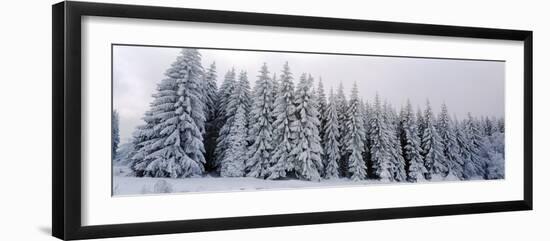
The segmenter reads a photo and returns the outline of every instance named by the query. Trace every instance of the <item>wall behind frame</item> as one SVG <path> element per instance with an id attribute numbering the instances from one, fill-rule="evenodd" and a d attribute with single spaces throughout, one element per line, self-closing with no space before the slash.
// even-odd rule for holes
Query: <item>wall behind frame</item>
<path id="1" fill-rule="evenodd" d="M 413 1 L 393 0 L 371 2 L 346 0 L 337 1 L 291 0 L 266 1 L 240 0 L 229 1 L 217 0 L 159 1 L 149 0 L 114 0 L 102 2 L 172 6 L 211 9 L 349 18 L 499 28 L 534 30 L 534 211 L 393 220 L 261 229 L 155 236 L 154 240 L 256 240 L 260 237 L 264 240 L 293 240 L 300 238 L 315 240 L 351 239 L 361 237 L 371 240 L 397 239 L 422 240 L 513 239 L 543 240 L 548 238 L 545 221 L 550 218 L 550 195 L 547 190 L 545 174 L 550 168 L 545 151 L 547 138 L 550 133 L 550 115 L 544 103 L 550 102 L 549 87 L 550 71 L 547 66 L 550 52 L 550 29 L 544 1 L 523 1 L 507 2 L 491 0 L 481 2 L 472 0 L 450 1 L 422 0 Z M 51 50 L 51 6 L 55 1 L 28 0 L 5 3 L 0 13 L 2 34 L 0 49 L 0 102 L 2 133 L 0 137 L 0 158 L 2 162 L 0 176 L 2 199 L 0 222 L 2 229 L 0 240 L 55 240 L 50 236 L 51 226 Z M 111 240 L 151 240 L 151 237 L 131 237 Z M 427 226 L 431 235 L 425 235 Z"/>

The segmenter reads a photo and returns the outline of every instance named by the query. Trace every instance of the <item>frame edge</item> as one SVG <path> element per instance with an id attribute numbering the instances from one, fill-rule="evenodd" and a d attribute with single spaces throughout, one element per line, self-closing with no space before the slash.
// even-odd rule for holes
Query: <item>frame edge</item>
<path id="1" fill-rule="evenodd" d="M 527 210 L 533 210 L 533 31 L 526 31 L 523 42 L 524 42 L 524 201 L 527 206 Z"/>
<path id="2" fill-rule="evenodd" d="M 61 239 L 65 239 L 65 194 L 64 185 L 65 181 L 64 174 L 64 95 L 64 70 L 65 53 L 64 49 L 65 41 L 64 21 L 65 3 L 62 2 L 52 5 L 52 236 Z"/>
<path id="3" fill-rule="evenodd" d="M 155 6 L 144 6 L 79 2 L 60 2 L 52 6 L 52 159 L 52 236 L 65 240 L 180 233 L 303 225 L 424 217 L 529 210 L 533 210 L 532 167 L 532 32 L 521 30 L 505 30 L 452 26 L 345 19 L 219 11 L 213 10 L 185 9 Z M 154 222 L 90 226 L 81 226 L 80 193 L 74 193 L 80 190 L 80 173 L 66 173 L 67 170 L 80 170 L 80 160 L 75 158 L 80 152 L 80 143 L 81 133 L 75 133 L 80 127 L 80 113 L 74 110 L 80 110 L 80 56 L 80 22 L 74 21 L 90 12 L 103 16 L 115 15 L 125 17 L 161 19 L 159 13 L 177 10 L 192 13 L 186 17 L 170 15 L 165 19 L 194 18 L 200 22 L 218 22 L 229 19 L 226 14 L 235 13 L 238 17 L 232 22 L 240 22 L 251 16 L 268 15 L 269 19 L 257 20 L 256 25 L 268 25 L 274 21 L 281 21 L 279 26 L 290 24 L 290 20 L 273 20 L 284 16 L 294 20 L 304 19 L 297 27 L 311 28 L 323 21 L 335 23 L 335 25 L 326 25 L 321 29 L 336 29 L 344 24 L 349 23 L 354 25 L 350 31 L 363 31 L 360 22 L 369 23 L 372 32 L 417 32 L 412 34 L 439 36 L 457 35 L 466 34 L 462 37 L 520 40 L 524 42 L 524 118 L 525 122 L 524 165 L 524 200 L 486 203 L 481 203 L 361 210 L 351 210 L 317 213 L 300 213 L 276 215 Z M 392 25 L 391 30 L 381 29 L 386 23 Z M 212 14 L 226 15 L 217 18 L 207 19 Z M 205 16 L 198 16 L 196 12 L 208 12 Z M 97 12 L 104 7 L 109 7 L 107 12 Z M 124 11 L 125 7 L 131 8 L 131 11 Z M 78 65 L 68 60 L 77 60 Z M 146 11 L 149 7 L 155 11 Z M 421 30 L 424 26 L 430 30 Z"/>

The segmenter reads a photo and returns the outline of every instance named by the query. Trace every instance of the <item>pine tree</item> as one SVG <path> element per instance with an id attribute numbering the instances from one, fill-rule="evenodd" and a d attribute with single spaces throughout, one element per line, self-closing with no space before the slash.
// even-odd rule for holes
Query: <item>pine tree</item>
<path id="1" fill-rule="evenodd" d="M 132 143 L 134 147 L 134 151 L 130 152 L 128 156 L 130 158 L 129 165 L 128 165 L 132 172 L 134 176 L 139 177 L 143 177 L 147 174 L 145 169 L 150 161 L 146 159 L 146 155 L 147 157 L 151 151 L 149 149 L 151 141 L 158 134 L 153 130 L 155 123 L 152 122 L 148 123 L 146 121 L 146 124 L 138 125 L 132 135 L 133 139 Z M 147 111 L 142 119 L 151 119 L 151 112 Z"/>
<path id="2" fill-rule="evenodd" d="M 241 71 L 238 78 L 238 82 L 236 82 L 232 88 L 230 86 L 231 92 L 226 100 L 224 104 L 220 102 L 220 106 L 226 108 L 223 112 L 225 115 L 225 124 L 221 127 L 216 148 L 216 156 L 220 164 L 225 158 L 226 159 L 225 155 L 229 146 L 230 148 L 228 137 L 232 127 L 234 125 L 234 121 L 237 110 L 240 105 L 245 109 L 245 113 L 249 113 L 250 109 L 251 99 L 249 83 L 247 77 L 247 72 Z M 227 81 L 231 84 L 231 79 Z"/>
<path id="3" fill-rule="evenodd" d="M 122 165 L 130 167 L 129 166 L 129 165 L 132 161 L 131 157 L 136 154 L 136 146 L 135 148 L 133 137 L 130 137 L 126 143 L 120 145 L 117 152 L 117 156 L 114 162 L 117 162 L 118 165 Z"/>
<path id="4" fill-rule="evenodd" d="M 482 126 L 483 128 L 483 135 L 486 136 L 490 136 L 494 133 L 496 128 L 493 126 L 493 122 L 489 117 L 485 117 L 483 120 Z"/>
<path id="5" fill-rule="evenodd" d="M 244 105 L 243 105 L 245 112 L 246 113 L 250 113 L 250 112 L 252 105 L 252 96 L 250 88 L 250 84 L 248 80 L 247 73 L 246 71 L 242 71 L 239 77 L 239 81 L 238 85 L 242 87 L 242 91 L 241 100 Z"/>
<path id="6" fill-rule="evenodd" d="M 446 176 L 450 174 L 459 178 L 463 176 L 463 172 L 462 168 L 464 164 L 458 153 L 458 148 L 457 139 L 452 129 L 452 124 L 448 112 L 446 105 L 442 103 L 441 110 L 438 120 L 437 127 L 442 143 L 442 152 L 444 157 L 444 164 L 447 168 L 447 172 L 443 174 Z"/>
<path id="7" fill-rule="evenodd" d="M 236 87 L 230 98 L 229 102 L 227 106 L 227 112 L 236 114 L 238 106 L 242 104 L 242 105 L 246 114 L 250 113 L 251 108 L 252 104 L 252 95 L 250 89 L 250 84 L 248 80 L 247 72 L 242 70 L 239 74 L 239 79 Z M 237 88 L 241 88 L 238 91 Z M 231 120 L 231 117 L 227 118 Z"/>
<path id="8" fill-rule="evenodd" d="M 485 143 L 485 151 L 483 152 L 486 162 L 484 178 L 487 179 L 503 179 L 505 176 L 505 165 L 504 161 L 505 143 L 504 134 L 499 132 L 498 132 L 497 128 L 494 128 L 495 132 L 494 132 L 489 136 L 484 137 Z M 494 118 L 493 123 L 498 122 Z"/>
<path id="9" fill-rule="evenodd" d="M 389 137 L 387 134 L 387 128 L 383 111 L 378 94 L 375 96 L 374 105 L 370 121 L 370 131 L 369 136 L 371 148 L 370 147 L 372 167 L 367 167 L 373 169 L 376 178 L 385 181 L 389 181 L 393 180 L 393 172 L 394 168 L 389 151 L 390 146 Z"/>
<path id="10" fill-rule="evenodd" d="M 225 156 L 224 160 L 222 160 L 220 174 L 223 177 L 240 177 L 244 176 L 245 172 L 245 163 L 247 156 L 247 118 L 245 110 L 245 105 L 241 102 L 237 107 L 236 113 L 234 117 L 233 125 L 231 126 L 228 138 L 229 147 Z M 237 87 L 242 89 L 242 86 Z"/>
<path id="11" fill-rule="evenodd" d="M 418 131 L 419 139 L 422 140 L 425 127 L 426 127 L 426 125 L 422 111 L 420 107 L 417 108 L 416 119 Z"/>
<path id="12" fill-rule="evenodd" d="M 117 158 L 117 152 L 120 141 L 119 128 L 119 115 L 117 110 L 113 110 L 112 113 L 112 120 L 111 127 L 112 133 L 111 132 L 112 143 L 112 150 L 111 155 L 113 161 Z"/>
<path id="13" fill-rule="evenodd" d="M 424 115 L 424 125 L 425 123 L 423 134 L 421 141 L 422 154 L 424 158 L 424 162 L 429 174 L 425 178 L 429 180 L 435 175 L 443 174 L 447 172 L 447 168 L 444 163 L 442 140 L 436 128 L 436 121 L 430 105 L 429 101 L 427 101 L 425 110 Z"/>
<path id="14" fill-rule="evenodd" d="M 480 155 L 482 150 L 485 148 L 483 139 L 481 135 L 481 132 L 478 127 L 475 120 L 472 115 L 468 112 L 467 118 L 464 123 L 465 133 L 468 143 L 469 141 L 470 149 L 471 161 L 470 163 L 471 167 L 469 167 L 468 174 L 469 178 L 476 177 L 485 177 L 485 166 L 486 164 Z"/>
<path id="15" fill-rule="evenodd" d="M 205 168 L 208 171 L 215 170 L 216 167 L 214 153 L 216 145 L 216 141 L 218 137 L 219 127 L 216 122 L 217 118 L 219 101 L 218 102 L 217 78 L 216 65 L 214 61 L 205 73 L 203 82 L 204 82 L 203 92 L 204 92 L 203 96 L 205 103 L 205 108 L 206 118 L 205 129 L 206 133 L 204 137 L 205 154 L 206 163 Z"/>
<path id="16" fill-rule="evenodd" d="M 505 133 L 505 124 L 504 117 L 502 117 L 497 120 L 497 130 L 501 133 Z"/>
<path id="17" fill-rule="evenodd" d="M 362 180 L 366 178 L 366 170 L 367 168 L 363 159 L 365 133 L 364 132 L 363 113 L 360 109 L 360 101 L 358 95 L 357 83 L 354 83 L 352 90 L 349 104 L 346 115 L 347 116 L 346 121 L 347 132 L 344 141 L 348 144 L 344 145 L 348 148 L 346 150 L 348 158 L 348 172 L 350 175 L 352 180 Z"/>
<path id="18" fill-rule="evenodd" d="M 367 115 L 367 108 L 366 104 L 362 98 L 360 98 L 358 108 L 359 113 L 362 119 L 364 136 L 363 134 L 363 160 L 364 160 L 366 165 L 367 161 L 367 156 L 369 156 L 365 153 L 368 151 L 367 145 L 368 139 L 368 127 L 369 119 Z M 367 175 L 368 177 L 368 173 L 367 171 Z"/>
<path id="19" fill-rule="evenodd" d="M 273 119 L 272 115 L 273 105 L 273 85 L 272 80 L 268 77 L 269 72 L 266 64 L 264 63 L 260 70 L 258 78 L 255 84 L 253 98 L 253 104 L 251 112 L 251 119 L 249 135 L 252 144 L 249 148 L 248 155 L 249 158 L 246 162 L 246 169 L 248 172 L 247 176 L 264 178 L 268 173 L 268 171 L 271 155 L 273 148 L 273 132 Z"/>
<path id="20" fill-rule="evenodd" d="M 340 135 L 336 103 L 335 97 L 332 88 L 331 88 L 329 96 L 329 100 L 326 112 L 327 120 L 324 133 L 323 139 L 323 143 L 325 143 L 324 150 L 324 177 L 328 179 L 334 178 L 338 178 L 339 172 L 340 152 L 338 140 Z"/>
<path id="21" fill-rule="evenodd" d="M 218 107 L 218 109 L 220 113 L 225 113 L 231 94 L 236 87 L 237 85 L 236 74 L 235 69 L 231 69 L 225 74 L 223 82 L 218 92 L 219 109 Z M 217 115 L 225 120 L 226 116 L 225 114 L 219 114 Z"/>
<path id="22" fill-rule="evenodd" d="M 318 117 L 319 115 L 313 89 L 313 78 L 303 73 L 297 86 L 295 96 L 295 111 L 297 116 L 296 127 L 296 139 L 294 147 L 291 152 L 292 160 L 294 164 L 297 177 L 301 179 L 319 181 L 323 167 L 321 156 L 322 152 L 318 128 L 320 124 Z"/>
<path id="23" fill-rule="evenodd" d="M 494 133 L 499 133 L 500 131 L 499 132 L 498 120 L 497 118 L 493 116 L 490 120 L 491 124 L 491 128 L 492 134 L 490 135 L 496 134 Z"/>
<path id="24" fill-rule="evenodd" d="M 161 130 L 155 127 L 159 124 L 161 120 L 168 118 L 174 115 L 175 109 L 175 104 L 178 98 L 177 93 L 177 87 L 176 80 L 172 78 L 165 78 L 157 85 L 156 92 L 153 96 L 153 100 L 150 105 L 150 109 L 146 111 L 144 117 L 142 118 L 145 123 L 142 125 L 138 126 L 133 134 L 133 143 L 135 150 L 131 155 L 130 167 L 135 176 L 139 177 L 156 175 L 146 170 L 148 166 L 154 159 L 149 155 L 164 147 L 163 141 L 167 136 L 166 132 L 161 134 Z M 159 175 L 163 175 L 162 171 Z"/>
<path id="25" fill-rule="evenodd" d="M 204 98 L 206 118 L 207 122 L 211 122 L 215 120 L 217 109 L 216 104 L 217 106 L 218 98 L 217 78 L 217 74 L 216 65 L 214 61 L 204 74 L 203 87 Z"/>
<path id="26" fill-rule="evenodd" d="M 403 157 L 405 161 L 405 167 L 407 175 L 407 180 L 410 182 L 415 182 L 424 179 L 424 175 L 427 173 L 421 153 L 422 151 L 420 144 L 420 138 L 418 137 L 417 128 L 413 111 L 412 106 L 409 100 L 407 101 L 406 107 L 401 111 L 399 132 L 400 136 L 400 140 L 402 149 Z"/>
<path id="27" fill-rule="evenodd" d="M 147 167 L 147 171 L 152 175 L 158 177 L 162 176 L 175 178 L 199 175 L 204 172 L 204 150 L 202 133 L 204 133 L 205 113 L 205 109 L 202 96 L 201 83 L 204 74 L 201 64 L 201 57 L 199 52 L 195 49 L 184 49 L 182 53 L 166 72 L 167 77 L 175 80 L 177 87 L 176 96 L 176 102 L 172 105 L 173 98 L 167 98 L 169 107 L 159 107 L 166 111 L 157 114 L 161 120 L 155 127 L 163 137 L 157 143 L 162 146 L 160 150 L 154 152 L 149 155 L 153 160 Z"/>
<path id="28" fill-rule="evenodd" d="M 216 145 L 214 153 L 214 159 L 212 165 L 213 168 L 219 171 L 221 161 L 224 159 L 224 154 L 228 147 L 227 138 L 229 134 L 231 123 L 227 123 L 229 118 L 233 116 L 236 113 L 230 113 L 227 111 L 230 98 L 235 89 L 237 85 L 235 69 L 232 69 L 225 74 L 224 80 L 219 90 L 218 95 L 218 108 L 216 118 L 216 127 L 219 131 L 218 136 L 216 141 Z"/>
<path id="29" fill-rule="evenodd" d="M 227 177 L 238 177 L 244 175 L 245 167 L 244 161 L 247 159 L 247 148 L 248 144 L 247 140 L 248 118 L 247 114 L 249 113 L 251 100 L 249 83 L 246 71 L 241 71 L 239 75 L 239 80 L 229 98 L 226 108 L 227 120 L 221 130 L 229 130 L 228 134 L 225 138 L 227 148 L 222 156 L 220 175 Z M 240 111 L 243 113 L 238 113 Z"/>
<path id="30" fill-rule="evenodd" d="M 373 179 L 376 178 L 375 170 L 372 168 L 373 164 L 371 158 L 371 139 L 370 134 L 371 130 L 370 129 L 371 117 L 374 112 L 372 107 L 368 101 L 364 104 L 363 118 L 365 134 L 365 143 L 364 147 L 363 158 L 367 167 L 367 178 Z"/>
<path id="31" fill-rule="evenodd" d="M 478 154 L 472 153 L 472 148 L 467 136 L 464 131 L 464 126 L 456 120 L 455 116 L 453 131 L 456 138 L 458 156 L 461 160 L 462 166 L 462 172 L 460 176 L 457 177 L 462 180 L 467 180 L 473 177 L 475 172 L 472 164 L 472 158 L 477 158 L 472 156 Z"/>
<path id="32" fill-rule="evenodd" d="M 405 161 L 402 154 L 402 149 L 401 144 L 399 140 L 398 130 L 397 129 L 399 125 L 399 119 L 390 104 L 386 103 L 384 105 L 384 115 L 387 128 L 386 128 L 389 144 L 388 152 L 389 152 L 393 168 L 392 173 L 392 179 L 396 181 L 406 181 L 407 177 L 405 167 Z"/>
<path id="33" fill-rule="evenodd" d="M 270 167 L 268 171 L 268 179 L 277 179 L 286 177 L 287 172 L 292 171 L 294 167 L 290 160 L 290 154 L 293 148 L 295 141 L 295 137 L 296 127 L 294 126 L 296 122 L 296 112 L 294 104 L 294 87 L 292 73 L 290 72 L 290 68 L 287 61 L 284 65 L 280 80 L 280 85 L 277 97 L 276 98 L 273 114 L 276 118 L 273 124 L 274 131 L 273 132 L 275 147 L 271 158 Z"/>
<path id="34" fill-rule="evenodd" d="M 340 144 L 341 156 L 339 165 L 340 167 L 340 175 L 346 177 L 348 169 L 347 163 L 348 165 L 346 153 L 344 150 L 347 150 L 347 144 L 344 139 L 347 134 L 346 125 L 347 120 L 346 119 L 346 115 L 348 104 L 344 92 L 343 84 L 340 82 L 337 92 L 336 97 L 336 103 L 337 109 L 338 119 L 340 130 L 340 138 L 338 141 Z"/>
<path id="35" fill-rule="evenodd" d="M 272 105 L 273 109 L 275 108 L 275 104 L 277 96 L 278 96 L 278 92 L 280 87 L 279 81 L 277 78 L 276 73 L 273 73 L 272 78 L 272 94 L 273 98 L 272 101 Z M 275 120 L 275 118 L 273 115 L 273 120 Z"/>
<path id="36" fill-rule="evenodd" d="M 322 79 L 320 78 L 318 83 L 318 87 L 316 90 L 316 102 L 318 106 L 319 117 L 318 118 L 320 122 L 319 129 L 319 135 L 323 138 L 326 127 L 327 118 L 326 114 L 327 110 L 327 99 L 324 90 Z M 321 140 L 321 146 L 324 148 L 325 145 L 323 140 Z"/>

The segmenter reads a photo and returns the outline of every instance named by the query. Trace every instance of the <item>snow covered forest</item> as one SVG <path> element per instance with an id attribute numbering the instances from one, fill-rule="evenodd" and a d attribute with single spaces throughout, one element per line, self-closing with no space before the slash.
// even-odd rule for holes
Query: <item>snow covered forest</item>
<path id="1" fill-rule="evenodd" d="M 397 108 L 377 94 L 373 99 L 360 99 L 359 90 L 355 84 L 349 93 L 344 93 L 344 85 L 325 91 L 322 78 L 316 80 L 308 73 L 293 74 L 289 62 L 275 75 L 265 63 L 252 73 L 230 69 L 221 74 L 214 63 L 203 68 L 199 51 L 195 49 L 184 49 L 165 73 L 166 77 L 159 82 L 148 110 L 142 117 L 143 123 L 136 129 L 130 142 L 120 144 L 118 129 L 118 113 L 114 110 L 112 124 L 112 140 L 113 166 L 126 167 L 126 171 L 114 172 L 115 176 L 160 180 L 187 179 L 191 177 L 204 177 L 197 180 L 219 178 L 243 178 L 265 180 L 309 181 L 315 183 L 337 180 L 386 182 L 412 182 L 448 180 L 504 179 L 504 121 L 503 117 L 475 116 L 469 115 L 458 120 L 446 106 L 431 106 L 429 100 L 422 106 L 414 106 L 408 101 Z M 221 86 L 217 86 L 218 78 L 222 78 Z M 123 183 L 122 178 L 115 185 Z"/>

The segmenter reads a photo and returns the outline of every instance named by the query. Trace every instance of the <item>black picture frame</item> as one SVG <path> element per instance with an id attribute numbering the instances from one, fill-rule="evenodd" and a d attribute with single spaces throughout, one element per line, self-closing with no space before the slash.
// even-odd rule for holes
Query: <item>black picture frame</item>
<path id="1" fill-rule="evenodd" d="M 64 240 L 192 232 L 252 228 L 346 222 L 481 213 L 526 210 L 532 210 L 533 199 L 532 178 L 532 75 L 533 31 L 497 29 L 451 26 L 315 17 L 192 9 L 80 2 L 60 2 L 52 6 L 53 41 L 52 46 L 53 111 L 52 190 L 52 235 Z M 497 202 L 472 203 L 410 207 L 290 214 L 155 222 L 141 222 L 135 219 L 136 223 L 92 226 L 81 226 L 81 141 L 83 137 L 81 131 L 81 20 L 82 16 L 94 16 L 220 23 L 336 30 L 364 31 L 369 32 L 441 36 L 524 41 L 524 162 L 523 199 Z"/>

